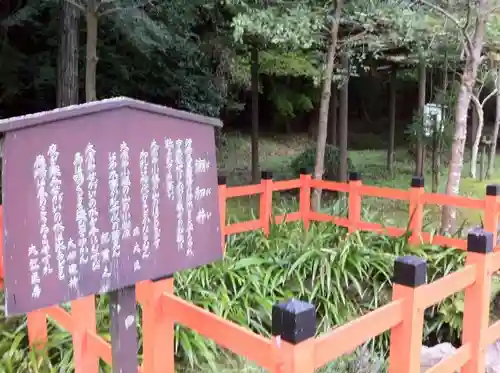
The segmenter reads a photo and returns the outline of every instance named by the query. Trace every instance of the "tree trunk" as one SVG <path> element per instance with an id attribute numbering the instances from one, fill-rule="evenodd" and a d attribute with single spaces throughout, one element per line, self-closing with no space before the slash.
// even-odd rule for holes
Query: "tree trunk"
<path id="1" fill-rule="evenodd" d="M 391 73 L 390 81 L 389 86 L 389 139 L 388 143 L 387 164 L 387 168 L 390 174 L 393 174 L 394 155 L 395 141 L 395 133 L 396 111 L 396 68 L 393 67 Z"/>
<path id="2" fill-rule="evenodd" d="M 477 13 L 474 32 L 467 55 L 463 72 L 455 109 L 455 129 L 451 153 L 447 184 L 446 189 L 446 194 L 455 195 L 459 194 L 459 189 L 464 157 L 464 153 L 467 131 L 467 120 L 468 108 L 471 100 L 472 90 L 476 80 L 478 67 L 481 61 L 481 55 L 485 30 L 486 14 L 488 4 L 488 0 L 479 0 L 477 6 Z M 456 224 L 456 207 L 444 205 L 442 212 L 441 231 L 444 233 L 450 233 Z"/>
<path id="3" fill-rule="evenodd" d="M 477 174 L 477 158 L 479 149 L 479 145 L 481 140 L 482 132 L 484 125 L 484 113 L 482 105 L 479 101 L 479 98 L 473 94 L 471 97 L 473 105 L 474 112 L 476 112 L 476 116 L 478 121 L 477 123 L 477 127 L 472 148 L 471 158 L 470 173 L 470 177 L 476 178 Z"/>
<path id="4" fill-rule="evenodd" d="M 336 82 L 332 82 L 331 89 L 331 93 L 329 113 L 330 130 L 329 133 L 329 143 L 335 147 L 338 145 L 337 132 L 337 127 L 338 99 L 337 94 L 338 90 Z"/>
<path id="5" fill-rule="evenodd" d="M 317 179 L 322 179 L 324 171 L 324 162 L 327 133 L 328 115 L 331 91 L 331 87 L 334 65 L 340 19 L 344 0 L 337 0 L 335 12 L 330 31 L 330 44 L 328 48 L 326 69 L 323 78 L 323 86 L 320 104 L 316 153 L 314 176 Z M 314 189 L 312 197 L 312 209 L 315 211 L 319 211 L 321 203 L 321 189 Z"/>
<path id="6" fill-rule="evenodd" d="M 79 60 L 79 26 L 80 10 L 66 0 L 60 0 L 59 41 L 57 67 L 57 91 L 56 93 L 57 107 L 62 107 L 79 104 L 79 68 L 78 64 Z"/>
<path id="7" fill-rule="evenodd" d="M 424 156 L 423 129 L 423 117 L 424 109 L 426 102 L 426 66 L 423 60 L 419 65 L 419 81 L 418 96 L 419 94 L 418 105 L 419 115 L 421 122 L 421 128 L 420 132 L 417 137 L 417 152 L 415 172 L 415 176 L 423 176 Z"/>
<path id="8" fill-rule="evenodd" d="M 469 147 L 470 145 L 471 156 L 473 151 L 473 150 L 478 131 L 479 120 L 478 113 L 473 103 L 472 102 L 471 111 L 471 127 L 470 142 Z M 473 94 L 477 96 L 479 99 L 479 91 L 477 88 L 473 88 Z"/>
<path id="9" fill-rule="evenodd" d="M 251 51 L 251 93 L 252 117 L 251 152 L 251 159 L 252 181 L 254 183 L 258 183 L 260 179 L 259 164 L 259 88 L 259 51 L 255 46 Z"/>
<path id="10" fill-rule="evenodd" d="M 97 54 L 98 22 L 97 7 L 96 0 L 87 0 L 86 25 L 86 60 L 85 83 L 86 102 L 94 101 L 97 99 L 96 90 L 96 72 L 98 60 Z"/>
<path id="11" fill-rule="evenodd" d="M 348 164 L 348 152 L 347 148 L 348 140 L 348 102 L 349 70 L 349 57 L 347 51 L 341 55 L 342 63 L 342 69 L 345 76 L 340 92 L 339 124 L 339 173 L 338 178 L 340 182 L 344 182 L 347 180 Z"/>
<path id="12" fill-rule="evenodd" d="M 494 164 L 496 156 L 496 149 L 499 132 L 500 126 L 500 71 L 497 71 L 496 86 L 497 90 L 496 97 L 496 112 L 494 128 L 493 130 L 490 149 L 489 159 L 487 171 L 487 178 L 491 178 L 493 174 L 494 170 Z"/>

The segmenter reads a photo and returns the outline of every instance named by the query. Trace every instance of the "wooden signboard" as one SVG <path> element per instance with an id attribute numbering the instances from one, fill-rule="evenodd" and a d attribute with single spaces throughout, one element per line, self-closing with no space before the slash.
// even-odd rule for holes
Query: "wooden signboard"
<path id="1" fill-rule="evenodd" d="M 222 258 L 217 191 L 217 174 L 215 153 L 214 126 L 221 126 L 221 121 L 126 98 L 114 98 L 0 121 L 0 131 L 5 133 L 3 149 L 4 262 L 7 315 L 14 315 L 73 300 L 85 296 L 127 288 L 140 281 L 165 277 L 177 271 L 203 265 Z"/>

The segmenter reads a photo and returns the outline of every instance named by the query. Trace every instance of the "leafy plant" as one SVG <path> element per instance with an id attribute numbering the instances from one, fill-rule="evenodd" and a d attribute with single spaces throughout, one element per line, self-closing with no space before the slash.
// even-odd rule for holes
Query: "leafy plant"
<path id="1" fill-rule="evenodd" d="M 316 306 L 319 334 L 338 326 L 387 303 L 390 299 L 393 264 L 396 257 L 411 254 L 426 257 L 429 267 L 429 279 L 433 280 L 459 268 L 463 263 L 464 253 L 429 245 L 413 247 L 408 245 L 406 236 L 392 238 L 373 233 L 358 232 L 348 235 L 346 229 L 329 223 L 314 223 L 307 232 L 301 223 L 271 225 L 269 237 L 258 231 L 228 237 L 226 257 L 222 261 L 175 274 L 176 294 L 194 304 L 265 336 L 270 336 L 272 304 L 294 297 L 310 302 Z M 53 324 L 49 323 L 49 343 L 42 359 L 35 358 L 28 348 L 25 318 L 4 320 L 0 327 L 0 333 L 4 333 L 0 341 L 0 372 L 71 372 L 73 368 L 71 336 Z M 206 371 L 221 371 L 220 364 L 232 356 L 191 330 L 176 325 L 175 334 L 175 352 L 179 366 Z M 350 364 L 340 359 L 335 365 L 340 368 L 327 371 L 352 373 L 361 361 L 383 372 L 382 359 L 388 351 L 388 332 L 368 343 L 370 353 L 364 352 Z M 449 328 L 458 333 L 460 326 L 449 319 L 449 305 L 446 301 L 437 306 L 435 317 L 426 329 L 426 334 Z M 97 306 L 98 332 L 109 340 L 108 297 L 99 296 Z M 332 206 L 328 212 L 338 214 L 338 206 Z M 364 211 L 364 218 L 378 219 Z M 107 372 L 108 367 L 103 366 L 102 371 Z"/>
<path id="2" fill-rule="evenodd" d="M 324 177 L 329 180 L 337 180 L 340 170 L 339 171 L 340 159 L 340 152 L 337 148 L 332 145 L 327 145 L 325 149 L 325 170 Z M 314 169 L 316 154 L 316 147 L 311 147 L 296 157 L 291 163 L 291 167 L 297 175 L 300 171 L 300 170 L 304 168 L 311 171 Z M 349 157 L 348 160 L 348 169 L 354 169 L 353 164 Z"/>

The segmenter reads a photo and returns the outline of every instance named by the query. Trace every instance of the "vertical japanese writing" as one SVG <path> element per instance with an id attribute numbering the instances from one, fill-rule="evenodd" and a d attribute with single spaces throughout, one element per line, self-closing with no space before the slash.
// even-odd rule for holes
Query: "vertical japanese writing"
<path id="1" fill-rule="evenodd" d="M 196 220 L 198 224 L 202 225 L 211 218 L 211 213 L 206 211 L 202 208 L 198 211 L 198 212 L 196 216 Z"/>
<path id="2" fill-rule="evenodd" d="M 120 166 L 121 174 L 120 172 L 121 189 L 121 210 L 122 232 L 122 237 L 125 239 L 130 237 L 132 228 L 131 221 L 130 207 L 130 203 L 131 199 L 129 194 L 130 190 L 131 180 L 130 182 L 129 159 L 129 148 L 126 142 L 122 142 L 120 149 Z"/>
<path id="3" fill-rule="evenodd" d="M 41 290 L 39 272 L 40 266 L 38 261 L 38 257 L 39 253 L 34 245 L 30 245 L 28 249 L 28 254 L 29 264 L 31 275 L 32 294 L 31 295 L 33 299 L 39 298 L 41 294 Z"/>
<path id="4" fill-rule="evenodd" d="M 53 271 L 50 261 L 51 256 L 50 253 L 50 246 L 48 236 L 49 233 L 47 213 L 47 204 L 48 194 L 46 190 L 47 184 L 47 165 L 45 157 L 42 155 L 38 155 L 35 160 L 34 165 L 34 175 L 37 191 L 37 197 L 39 205 L 40 234 L 41 238 L 41 252 L 42 256 L 41 260 L 43 264 L 43 275 L 50 275 Z"/>
<path id="5" fill-rule="evenodd" d="M 200 188 L 198 185 L 195 190 L 195 199 L 198 200 L 203 199 L 201 198 L 207 197 L 211 195 L 211 188 Z"/>
<path id="6" fill-rule="evenodd" d="M 155 248 L 158 249 L 160 244 L 160 240 L 161 234 L 159 216 L 159 186 L 160 182 L 159 167 L 159 146 L 155 140 L 153 140 L 150 145 L 151 167 L 151 190 L 153 225 L 153 234 L 154 232 L 153 243 Z"/>
<path id="7" fill-rule="evenodd" d="M 54 236 L 54 247 L 58 264 L 58 276 L 59 280 L 65 280 L 65 268 L 66 258 L 65 253 L 66 249 L 63 237 L 64 227 L 61 214 L 63 197 L 63 192 L 61 192 L 61 172 L 58 164 L 59 152 L 56 144 L 51 144 L 47 154 L 50 160 L 49 170 L 50 186 L 50 193 L 52 197 L 53 230 Z"/>
<path id="8" fill-rule="evenodd" d="M 96 171 L 96 152 L 93 145 L 89 143 L 86 147 L 85 152 L 87 187 L 87 199 L 88 207 L 87 211 L 88 217 L 88 236 L 90 247 L 92 266 L 92 271 L 96 271 L 100 269 L 100 262 L 99 241 L 98 236 L 99 230 L 96 226 L 99 214 L 97 210 L 96 198 L 98 183 Z"/>
<path id="9" fill-rule="evenodd" d="M 210 162 L 208 160 L 201 158 L 197 158 L 195 161 L 195 173 L 202 173 L 207 172 L 210 166 Z"/>
<path id="10" fill-rule="evenodd" d="M 174 201 L 174 185 L 172 173 L 173 161 L 173 154 L 174 144 L 173 140 L 169 138 L 165 138 L 166 158 L 166 186 L 167 196 L 169 200 Z"/>
<path id="11" fill-rule="evenodd" d="M 76 152 L 74 159 L 74 174 L 73 179 L 76 186 L 76 218 L 78 234 L 77 245 L 79 252 L 79 264 L 86 264 L 88 261 L 87 230 L 87 213 L 84 204 L 84 193 L 83 186 L 85 179 L 83 170 L 84 162 L 83 156 L 80 152 Z"/>
<path id="12" fill-rule="evenodd" d="M 177 223 L 177 229 L 176 240 L 179 251 L 184 250 L 184 231 L 185 231 L 183 218 L 184 208 L 184 202 L 183 204 L 184 196 L 184 166 L 183 151 L 182 147 L 183 141 L 179 139 L 175 141 L 175 155 L 176 177 L 176 201 Z"/>
<path id="13" fill-rule="evenodd" d="M 70 289 L 78 289 L 79 283 L 79 267 L 77 263 L 77 247 L 72 238 L 68 240 L 67 248 L 68 252 L 67 259 L 68 263 L 69 285 Z"/>
<path id="14" fill-rule="evenodd" d="M 149 257 L 149 249 L 150 245 L 149 238 L 149 226 L 150 222 L 148 200 L 149 195 L 150 191 L 148 170 L 149 168 L 148 152 L 143 150 L 140 154 L 140 190 L 142 206 L 142 237 L 143 241 L 142 246 L 142 258 L 145 259 Z"/>
<path id="15" fill-rule="evenodd" d="M 111 229 L 112 258 L 118 258 L 120 255 L 120 241 L 121 237 L 120 214 L 119 187 L 119 182 L 120 182 L 117 170 L 117 157 L 116 152 L 108 152 L 108 176 L 109 198 L 109 214 Z M 106 272 L 103 273 L 103 277 L 107 277 Z M 105 259 L 109 259 L 109 255 L 107 255 Z M 103 255 L 103 262 L 105 258 L 105 255 Z M 107 264 L 105 268 L 107 270 Z"/>
<path id="16" fill-rule="evenodd" d="M 193 256 L 193 235 L 194 227 L 192 219 L 193 201 L 193 170 L 192 147 L 192 139 L 186 139 L 185 142 L 185 150 L 184 148 L 185 155 L 186 171 L 185 169 L 186 189 L 186 216 L 187 220 L 186 227 L 187 245 L 186 256 Z"/>

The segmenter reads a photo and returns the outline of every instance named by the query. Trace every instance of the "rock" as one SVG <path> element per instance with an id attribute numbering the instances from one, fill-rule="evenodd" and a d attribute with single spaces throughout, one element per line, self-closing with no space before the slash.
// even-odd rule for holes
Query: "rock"
<path id="1" fill-rule="evenodd" d="M 421 353 L 421 359 L 420 372 L 423 373 L 441 361 L 453 355 L 457 349 L 449 343 L 442 343 L 432 347 L 422 346 Z M 487 350 L 486 363 L 486 369 L 485 373 L 500 373 L 500 339 L 498 341 L 490 345 Z"/>
<path id="2" fill-rule="evenodd" d="M 442 360 L 448 357 L 453 355 L 456 351 L 455 347 L 449 343 L 442 343 L 432 347 L 422 346 L 421 352 L 420 367 L 420 372 L 423 373 L 438 363 Z"/>
<path id="3" fill-rule="evenodd" d="M 486 373 L 500 373 L 500 340 L 497 340 L 497 341 L 489 346 L 488 345 L 486 363 L 487 366 Z"/>

